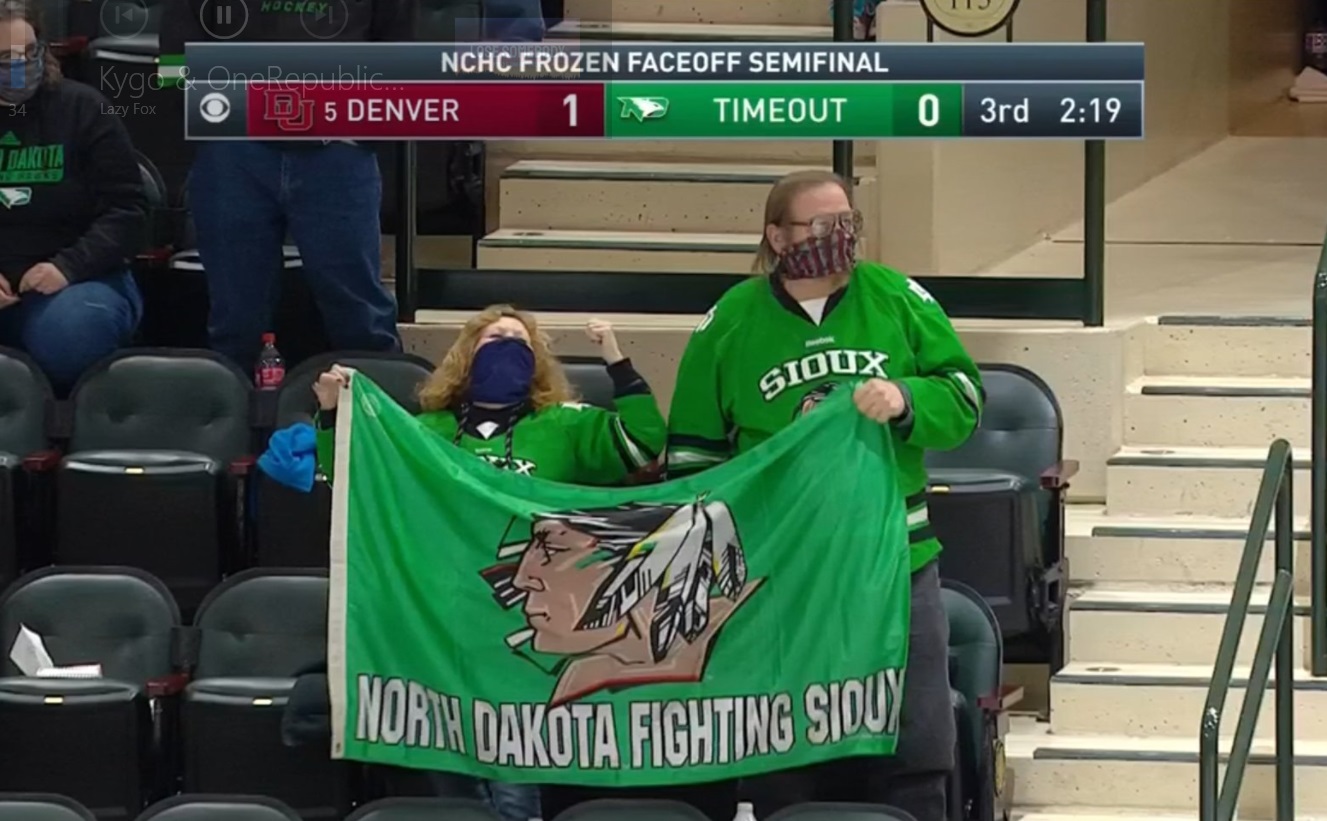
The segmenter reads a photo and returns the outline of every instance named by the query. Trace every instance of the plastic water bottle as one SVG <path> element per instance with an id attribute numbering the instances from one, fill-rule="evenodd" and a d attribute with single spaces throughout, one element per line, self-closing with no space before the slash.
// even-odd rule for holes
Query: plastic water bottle
<path id="1" fill-rule="evenodd" d="M 1316 4 L 1317 8 L 1313 12 L 1307 23 L 1305 35 L 1303 61 L 1307 66 L 1327 74 L 1327 3 L 1320 0 Z"/>
<path id="2" fill-rule="evenodd" d="M 275 344 L 275 334 L 267 333 L 262 336 L 263 347 L 255 366 L 255 384 L 258 389 L 264 391 L 275 390 L 279 388 L 284 380 L 285 372 L 284 360 Z"/>
<path id="3" fill-rule="evenodd" d="M 757 821 L 753 803 L 749 802 L 740 802 L 737 806 L 737 811 L 733 821 Z"/>

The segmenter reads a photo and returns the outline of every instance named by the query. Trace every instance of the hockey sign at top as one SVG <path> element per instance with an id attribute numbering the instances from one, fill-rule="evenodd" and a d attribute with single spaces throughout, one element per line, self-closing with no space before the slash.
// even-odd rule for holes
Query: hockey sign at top
<path id="1" fill-rule="evenodd" d="M 934 25 L 951 34 L 963 37 L 981 37 L 1008 26 L 1019 4 L 1019 0 L 921 0 L 921 5 L 926 15 Z"/>

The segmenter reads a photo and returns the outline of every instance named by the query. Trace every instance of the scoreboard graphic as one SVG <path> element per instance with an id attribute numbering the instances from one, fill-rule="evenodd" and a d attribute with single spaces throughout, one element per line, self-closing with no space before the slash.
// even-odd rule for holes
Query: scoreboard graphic
<path id="1" fill-rule="evenodd" d="M 437 44 L 212 44 L 191 44 L 186 51 L 186 134 L 190 139 L 459 140 L 615 139 L 626 140 L 980 138 L 1051 139 L 1140 139 L 1144 132 L 1143 47 L 1139 44 L 555 44 L 503 45 Z"/>

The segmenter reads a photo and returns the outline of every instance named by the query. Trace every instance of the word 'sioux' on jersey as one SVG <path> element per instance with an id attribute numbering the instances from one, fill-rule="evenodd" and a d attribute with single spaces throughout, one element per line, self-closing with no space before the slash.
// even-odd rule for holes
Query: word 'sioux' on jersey
<path id="1" fill-rule="evenodd" d="M 665 74 L 674 75 L 744 73 L 773 75 L 819 73 L 889 74 L 883 55 L 877 52 L 829 49 L 789 51 L 730 51 L 686 48 L 652 51 L 594 49 L 583 51 L 563 46 L 498 46 L 447 52 L 441 54 L 441 69 L 444 74 L 572 75 L 585 74 Z"/>

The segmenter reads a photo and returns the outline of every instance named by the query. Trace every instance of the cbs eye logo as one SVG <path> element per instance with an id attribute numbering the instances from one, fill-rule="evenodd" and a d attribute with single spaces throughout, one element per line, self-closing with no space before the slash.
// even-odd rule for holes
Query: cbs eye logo
<path id="1" fill-rule="evenodd" d="M 203 120 L 211 124 L 219 124 L 225 121 L 230 116 L 232 108 L 230 101 L 224 94 L 214 92 L 206 95 L 199 101 L 199 113 Z"/>

